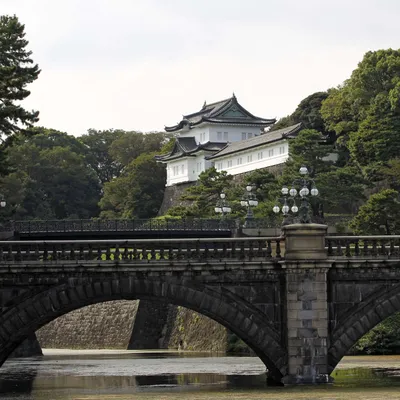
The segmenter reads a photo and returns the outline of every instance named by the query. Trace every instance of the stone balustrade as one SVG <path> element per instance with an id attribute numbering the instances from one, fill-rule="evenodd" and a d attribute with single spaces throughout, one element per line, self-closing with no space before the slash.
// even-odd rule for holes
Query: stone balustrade
<path id="1" fill-rule="evenodd" d="M 85 240 L 63 241 L 0 241 L 0 262 L 11 262 L 16 263 L 30 261 L 52 262 L 57 261 L 77 261 L 81 260 L 97 262 L 102 261 L 125 262 L 131 261 L 140 262 L 150 262 L 155 263 L 159 262 L 192 261 L 190 262 L 225 259 L 249 261 L 256 261 L 275 258 L 279 260 L 282 256 L 281 243 L 285 240 L 281 237 L 261 238 L 234 238 L 224 239 L 220 238 L 206 239 L 160 239 L 156 241 L 148 239 L 136 240 Z"/>
<path id="2" fill-rule="evenodd" d="M 378 259 L 399 258 L 400 254 L 400 236 L 393 235 L 391 236 L 385 235 L 387 236 L 327 236 L 325 239 L 328 256 L 336 258 L 374 258 Z"/>

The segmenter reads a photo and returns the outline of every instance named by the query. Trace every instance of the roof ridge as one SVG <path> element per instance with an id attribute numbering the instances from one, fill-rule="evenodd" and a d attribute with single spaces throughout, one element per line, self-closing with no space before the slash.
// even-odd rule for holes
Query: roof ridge
<path id="1" fill-rule="evenodd" d="M 230 101 L 233 97 L 230 97 L 230 98 L 218 101 L 212 103 L 206 104 L 204 105 L 207 107 L 215 105 L 219 103 L 222 103 Z M 203 110 L 205 108 L 204 106 Z"/>
<path id="2" fill-rule="evenodd" d="M 280 133 L 282 131 L 287 131 L 287 133 L 289 133 L 293 130 L 302 125 L 302 122 L 300 122 L 293 125 L 291 125 L 287 127 L 281 128 L 277 130 L 273 131 L 268 131 L 263 134 L 265 134 L 272 133 L 270 134 L 275 133 L 273 134 Z"/>

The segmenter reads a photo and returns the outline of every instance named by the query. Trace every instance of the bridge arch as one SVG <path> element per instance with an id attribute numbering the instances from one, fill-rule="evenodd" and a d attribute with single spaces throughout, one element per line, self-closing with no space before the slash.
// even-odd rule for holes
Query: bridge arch
<path id="1" fill-rule="evenodd" d="M 378 324 L 395 313 L 400 311 L 400 284 L 396 284 L 389 287 L 385 286 L 370 296 L 368 300 L 356 305 L 349 310 L 344 317 L 337 322 L 337 327 L 331 332 L 331 344 L 328 353 L 328 363 L 329 373 L 331 373 L 339 362 L 356 342 Z"/>
<path id="2" fill-rule="evenodd" d="M 280 335 L 257 309 L 235 296 L 232 292 L 215 289 L 204 285 L 181 281 L 171 282 L 160 279 L 142 279 L 129 276 L 124 276 L 120 278 L 110 279 L 85 280 L 70 279 L 65 283 L 50 287 L 40 292 L 32 292 L 30 296 L 25 293 L 20 299 L 15 299 L 0 316 L 0 367 L 16 347 L 30 334 L 56 318 L 76 309 L 89 305 L 113 300 L 162 299 L 167 302 L 191 309 L 212 319 L 231 330 L 247 344 L 257 354 L 267 367 L 270 377 L 278 381 L 286 374 L 287 356 Z"/>

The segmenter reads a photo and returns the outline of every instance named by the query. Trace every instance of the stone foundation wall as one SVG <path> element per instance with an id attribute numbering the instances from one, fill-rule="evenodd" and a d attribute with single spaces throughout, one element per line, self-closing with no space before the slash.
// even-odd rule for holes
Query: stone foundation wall
<path id="1" fill-rule="evenodd" d="M 130 340 L 135 319 L 138 307 L 138 301 L 112 301 L 88 306 L 71 312 L 51 322 L 37 331 L 37 338 L 42 348 L 99 349 L 105 348 L 122 349 L 127 349 Z"/>
<path id="2" fill-rule="evenodd" d="M 112 301 L 89 306 L 73 311 L 53 321 L 36 332 L 41 348 L 99 349 L 105 348 L 112 349 L 151 349 L 162 348 L 203 351 L 225 351 L 227 347 L 227 332 L 224 327 L 210 319 L 191 310 L 171 305 L 161 301 L 147 301 Z"/>
<path id="3" fill-rule="evenodd" d="M 175 348 L 183 350 L 206 351 L 218 351 L 225 352 L 227 348 L 227 330 L 223 326 L 212 320 L 191 310 L 181 307 L 177 307 L 175 311 L 175 317 L 172 326 L 170 326 L 171 332 L 168 344 L 168 348 Z"/>
<path id="4" fill-rule="evenodd" d="M 133 330 L 128 345 L 127 349 L 155 349 L 164 347 L 165 337 L 166 331 L 165 327 L 168 319 L 169 304 L 162 301 L 152 301 L 148 300 L 144 301 L 140 301 L 133 327 Z"/>
<path id="5" fill-rule="evenodd" d="M 186 205 L 188 203 L 180 199 L 180 198 L 187 188 L 196 185 L 196 182 L 189 182 L 166 187 L 165 190 L 162 204 L 158 213 L 159 217 L 163 215 L 168 211 L 168 209 L 174 206 Z"/>

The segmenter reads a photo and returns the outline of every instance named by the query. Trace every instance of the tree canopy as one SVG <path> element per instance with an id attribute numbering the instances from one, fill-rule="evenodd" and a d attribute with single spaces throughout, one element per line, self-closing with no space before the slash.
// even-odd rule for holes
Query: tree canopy
<path id="1" fill-rule="evenodd" d="M 20 102 L 31 94 L 25 87 L 34 81 L 38 78 L 40 71 L 38 65 L 34 63 L 31 58 L 32 52 L 27 50 L 28 42 L 25 38 L 24 25 L 21 24 L 16 16 L 0 16 L 0 134 L 7 136 L 21 131 L 22 126 L 30 127 L 34 123 L 38 121 L 38 111 L 28 111 L 23 108 Z"/>

